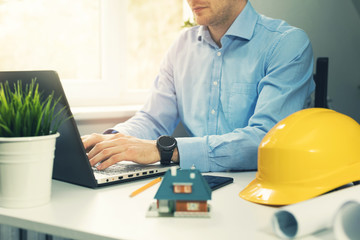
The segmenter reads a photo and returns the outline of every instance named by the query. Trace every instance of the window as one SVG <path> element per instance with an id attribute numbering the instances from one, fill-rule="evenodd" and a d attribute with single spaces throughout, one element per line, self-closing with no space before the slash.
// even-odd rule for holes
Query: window
<path id="1" fill-rule="evenodd" d="M 192 191 L 192 186 L 190 185 L 185 185 L 184 188 L 184 193 L 191 193 Z"/>
<path id="2" fill-rule="evenodd" d="M 200 210 L 200 206 L 198 202 L 188 202 L 187 205 L 187 210 L 190 211 L 198 211 Z"/>
<path id="3" fill-rule="evenodd" d="M 159 0 L 155 1 L 141 0 L 34 0 L 0 0 L 0 43 L 3 47 L 0 53 L 0 71 L 50 69 L 58 71 L 71 106 L 92 106 L 142 104 L 145 100 L 148 90 L 156 76 L 162 59 L 170 45 L 178 35 L 183 21 L 183 0 Z"/>
<path id="4" fill-rule="evenodd" d="M 173 192 L 176 193 L 188 193 L 186 194 L 192 193 L 192 183 L 173 183 Z"/>
<path id="5" fill-rule="evenodd" d="M 174 185 L 174 190 L 173 188 L 174 193 L 182 193 L 181 186 L 179 185 Z"/>

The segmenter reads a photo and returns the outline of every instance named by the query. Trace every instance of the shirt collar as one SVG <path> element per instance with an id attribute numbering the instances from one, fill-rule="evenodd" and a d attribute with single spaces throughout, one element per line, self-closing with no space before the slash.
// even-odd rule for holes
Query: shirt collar
<path id="1" fill-rule="evenodd" d="M 212 46 L 216 48 L 217 46 L 217 45 L 212 38 L 209 31 L 207 26 L 201 25 L 200 25 L 198 29 L 197 41 L 201 42 L 205 41 L 206 42 Z"/>
<path id="2" fill-rule="evenodd" d="M 250 40 L 253 35 L 253 34 L 255 27 L 259 14 L 255 11 L 250 2 L 251 1 L 248 1 L 245 7 L 235 20 L 228 30 L 225 35 L 234 36 Z M 199 28 L 197 37 L 198 41 L 202 41 L 205 38 L 209 37 L 209 35 L 208 30 L 206 26 L 200 26 Z"/>
<path id="3" fill-rule="evenodd" d="M 235 20 L 228 30 L 225 35 L 229 35 L 238 37 L 250 40 L 253 35 L 255 27 L 259 14 L 255 11 L 250 2 L 251 1 L 248 1 L 245 7 Z"/>

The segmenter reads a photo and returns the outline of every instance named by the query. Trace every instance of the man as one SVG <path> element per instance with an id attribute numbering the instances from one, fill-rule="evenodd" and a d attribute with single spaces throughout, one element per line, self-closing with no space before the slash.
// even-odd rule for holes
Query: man
<path id="1" fill-rule="evenodd" d="M 202 171 L 253 170 L 257 168 L 257 148 L 264 135 L 280 120 L 304 107 L 315 86 L 312 79 L 313 57 L 311 45 L 307 36 L 302 30 L 290 26 L 283 21 L 271 19 L 258 14 L 246 0 L 187 0 L 199 25 L 183 32 L 167 53 L 154 84 L 150 98 L 141 110 L 133 117 L 124 123 L 119 124 L 109 131 L 118 132 L 114 134 L 94 134 L 83 137 L 83 142 L 88 154 L 91 165 L 96 165 L 101 170 L 119 161 L 131 161 L 143 164 L 154 163 L 160 161 L 166 165 L 169 161 L 180 162 L 180 168 L 189 168 L 193 165 Z M 190 137 L 174 139 L 164 136 L 155 141 L 160 135 L 171 135 L 180 119 Z"/>

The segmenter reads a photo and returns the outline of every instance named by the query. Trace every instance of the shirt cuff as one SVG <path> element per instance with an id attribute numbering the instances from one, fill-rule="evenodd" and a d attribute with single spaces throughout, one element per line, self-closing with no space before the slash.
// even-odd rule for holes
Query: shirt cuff
<path id="1" fill-rule="evenodd" d="M 177 142 L 178 150 L 180 158 L 180 169 L 190 169 L 193 165 L 197 169 L 202 172 L 206 172 L 210 171 L 206 138 L 194 137 L 188 137 L 184 138 L 176 138 Z"/>
<path id="2" fill-rule="evenodd" d="M 107 130 L 102 133 L 105 134 L 114 134 L 119 132 L 113 129 L 107 129 Z"/>

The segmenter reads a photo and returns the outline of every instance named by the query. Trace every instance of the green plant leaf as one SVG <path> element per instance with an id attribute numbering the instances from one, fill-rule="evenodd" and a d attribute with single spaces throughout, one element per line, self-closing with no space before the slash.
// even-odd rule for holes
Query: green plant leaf
<path id="1" fill-rule="evenodd" d="M 62 123 L 72 117 L 65 118 L 66 107 L 61 108 L 60 110 L 56 111 L 61 98 L 55 99 L 54 92 L 47 96 L 43 96 L 43 93 L 39 91 L 39 85 L 34 77 L 30 83 L 23 86 L 21 80 L 18 80 L 11 88 L 8 82 L 0 83 L 0 136 L 9 137 L 34 136 L 47 135 L 56 133 Z"/>

